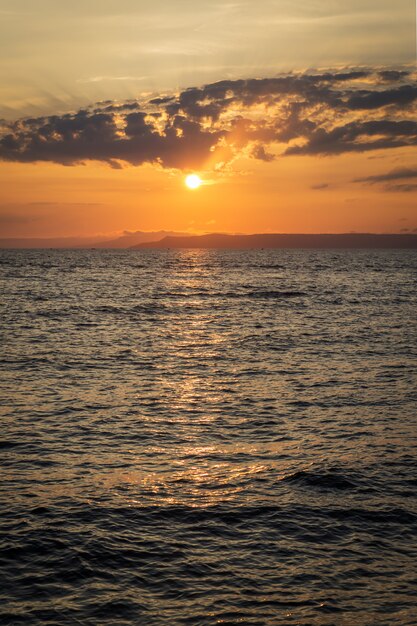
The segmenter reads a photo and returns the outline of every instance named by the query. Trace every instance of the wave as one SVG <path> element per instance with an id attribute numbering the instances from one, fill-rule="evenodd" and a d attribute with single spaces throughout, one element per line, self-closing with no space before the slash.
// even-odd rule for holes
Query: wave
<path id="1" fill-rule="evenodd" d="M 282 480 L 285 482 L 294 483 L 301 486 L 314 487 L 325 489 L 348 490 L 355 489 L 359 486 L 355 482 L 336 472 L 323 472 L 323 473 L 301 470 L 287 476 Z"/>

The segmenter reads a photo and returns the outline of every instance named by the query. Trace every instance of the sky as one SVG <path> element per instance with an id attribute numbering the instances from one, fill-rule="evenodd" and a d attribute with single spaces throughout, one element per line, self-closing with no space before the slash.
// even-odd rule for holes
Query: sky
<path id="1" fill-rule="evenodd" d="M 175 230 L 183 232 L 413 232 L 417 227 L 417 145 L 416 21 L 414 0 L 348 0 L 342 3 L 331 0 L 288 1 L 280 0 L 193 1 L 189 0 L 72 0 L 71 4 L 52 0 L 0 0 L 0 232 L 2 237 L 112 236 L 127 231 Z M 197 173 L 203 184 L 192 191 L 183 182 L 189 173 Z"/>

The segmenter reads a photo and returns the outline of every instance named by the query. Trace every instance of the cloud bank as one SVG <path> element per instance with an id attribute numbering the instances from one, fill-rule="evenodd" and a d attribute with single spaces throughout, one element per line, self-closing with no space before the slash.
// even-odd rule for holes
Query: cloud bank
<path id="1" fill-rule="evenodd" d="M 73 113 L 22 119 L 0 125 L 0 159 L 26 163 L 44 161 L 73 165 L 92 160 L 106 162 L 112 166 L 157 164 L 165 168 L 188 169 L 219 169 L 242 154 L 258 160 L 271 161 L 278 155 L 332 155 L 413 146 L 417 144 L 417 127 L 416 116 L 417 88 L 412 70 L 384 69 L 355 69 L 309 73 L 293 73 L 265 79 L 225 80 L 199 87 L 186 89 L 177 94 L 123 102 L 105 101 Z"/>

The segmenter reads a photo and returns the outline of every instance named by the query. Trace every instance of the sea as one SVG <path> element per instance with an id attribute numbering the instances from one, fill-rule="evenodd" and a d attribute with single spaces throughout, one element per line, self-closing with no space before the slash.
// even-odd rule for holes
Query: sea
<path id="1" fill-rule="evenodd" d="M 4 250 L 0 252 L 2 316 L 1 380 L 0 589 L 0 622 L 2 626 L 166 626 L 187 625 L 409 626 L 417 624 L 417 464 L 416 450 L 417 256 L 413 250 L 138 250 Z"/>

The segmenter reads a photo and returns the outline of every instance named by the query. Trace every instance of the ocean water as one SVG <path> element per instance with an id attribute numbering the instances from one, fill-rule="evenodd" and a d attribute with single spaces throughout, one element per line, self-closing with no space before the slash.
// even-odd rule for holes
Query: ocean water
<path id="1" fill-rule="evenodd" d="M 0 251 L 2 309 L 1 390 L 2 400 L 0 516 L 0 624 L 25 626 L 248 625 L 388 626 L 417 624 L 416 309 L 417 255 L 412 251 L 291 250 L 247 251 L 183 250 L 108 251 L 104 250 L 42 251 Z"/>

